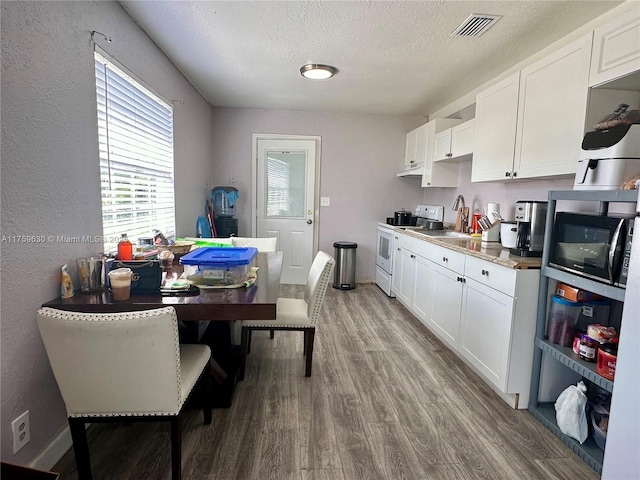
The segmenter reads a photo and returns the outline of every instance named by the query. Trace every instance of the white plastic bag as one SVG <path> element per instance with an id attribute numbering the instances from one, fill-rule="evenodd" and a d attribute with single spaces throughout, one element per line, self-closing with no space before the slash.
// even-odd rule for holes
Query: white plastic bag
<path id="1" fill-rule="evenodd" d="M 587 400 L 586 394 L 587 388 L 581 380 L 576 386 L 571 385 L 560 394 L 555 404 L 556 416 L 558 426 L 563 433 L 577 440 L 582 444 L 587 438 L 588 434 L 588 426 L 585 409 Z"/>

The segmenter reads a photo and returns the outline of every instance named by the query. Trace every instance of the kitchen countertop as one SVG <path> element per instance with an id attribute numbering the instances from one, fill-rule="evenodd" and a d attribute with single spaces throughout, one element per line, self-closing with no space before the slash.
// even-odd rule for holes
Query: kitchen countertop
<path id="1" fill-rule="evenodd" d="M 539 269 L 541 266 L 541 257 L 522 257 L 510 254 L 509 249 L 504 247 L 498 242 L 483 242 L 478 238 L 431 237 L 421 233 L 421 230 L 415 228 L 409 229 L 405 229 L 397 226 L 394 230 L 405 234 L 409 236 L 429 242 L 472 256 L 509 268 L 518 269 L 527 269 L 532 268 Z"/>

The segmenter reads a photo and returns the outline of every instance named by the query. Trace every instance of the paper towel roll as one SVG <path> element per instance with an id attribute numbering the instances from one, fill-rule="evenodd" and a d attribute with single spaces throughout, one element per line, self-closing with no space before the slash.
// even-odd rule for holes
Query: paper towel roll
<path id="1" fill-rule="evenodd" d="M 486 214 L 492 222 L 496 220 L 497 219 L 493 214 L 494 212 L 498 214 L 499 217 L 500 211 L 500 204 L 498 203 L 488 203 L 487 206 L 486 210 Z"/>

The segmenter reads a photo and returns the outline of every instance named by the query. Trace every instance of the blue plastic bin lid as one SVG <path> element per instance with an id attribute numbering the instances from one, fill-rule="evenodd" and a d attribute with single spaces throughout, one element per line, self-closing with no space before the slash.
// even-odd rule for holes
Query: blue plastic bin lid
<path id="1" fill-rule="evenodd" d="M 553 302 L 563 305 L 574 306 L 581 306 L 583 302 L 573 302 L 557 295 L 554 295 L 552 299 Z"/>
<path id="2" fill-rule="evenodd" d="M 256 247 L 201 247 L 180 258 L 180 264 L 187 265 L 218 267 L 223 267 L 228 268 L 247 265 L 251 263 L 256 256 L 258 251 Z"/>

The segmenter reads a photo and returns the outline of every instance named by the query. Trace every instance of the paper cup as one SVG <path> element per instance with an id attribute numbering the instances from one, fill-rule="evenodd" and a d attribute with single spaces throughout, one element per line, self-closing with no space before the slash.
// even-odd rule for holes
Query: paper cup
<path id="1" fill-rule="evenodd" d="M 114 300 L 128 300 L 130 297 L 130 291 L 132 272 L 131 268 L 119 268 L 108 272 L 112 294 Z"/>

